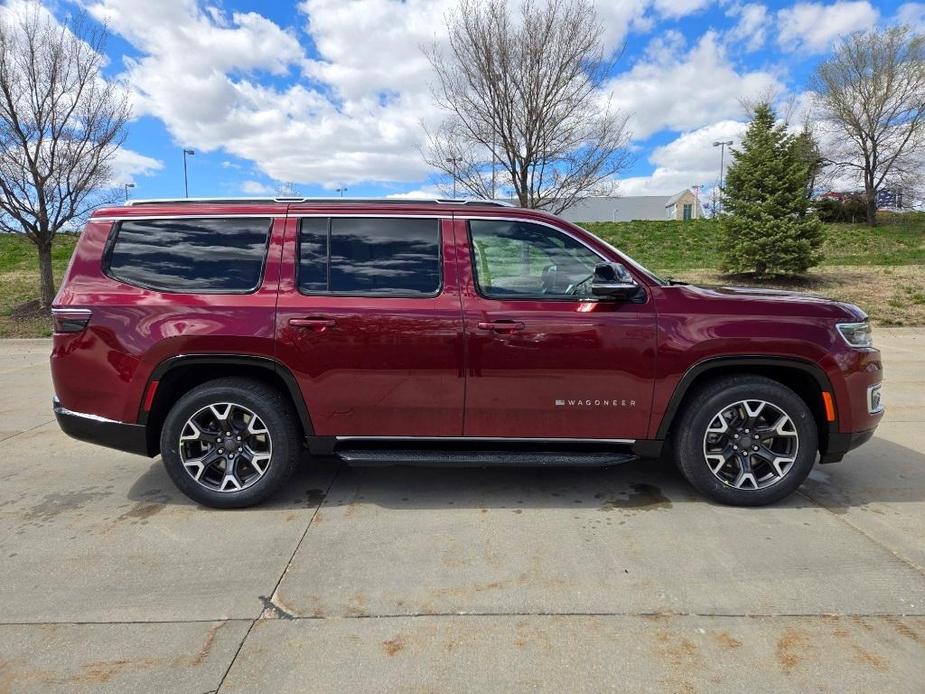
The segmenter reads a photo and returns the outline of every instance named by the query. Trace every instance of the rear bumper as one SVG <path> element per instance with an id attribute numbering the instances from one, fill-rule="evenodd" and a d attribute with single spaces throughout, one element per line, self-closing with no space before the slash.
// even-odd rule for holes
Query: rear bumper
<path id="1" fill-rule="evenodd" d="M 841 461 L 847 452 L 860 446 L 871 439 L 876 429 L 876 427 L 870 429 L 856 432 L 844 433 L 830 432 L 828 436 L 828 445 L 826 450 L 820 459 L 820 463 L 831 463 Z"/>
<path id="2" fill-rule="evenodd" d="M 150 457 L 147 441 L 146 426 L 119 422 L 95 415 L 76 412 L 66 409 L 55 396 L 53 400 L 53 409 L 60 428 L 68 435 L 79 440 L 127 452 Z"/>

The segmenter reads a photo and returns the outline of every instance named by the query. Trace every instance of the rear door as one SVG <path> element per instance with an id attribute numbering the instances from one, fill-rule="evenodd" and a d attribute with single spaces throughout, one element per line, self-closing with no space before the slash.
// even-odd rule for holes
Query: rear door
<path id="1" fill-rule="evenodd" d="M 465 435 L 476 437 L 615 439 L 633 439 L 646 437 L 655 368 L 656 324 L 652 302 L 640 303 L 595 300 L 590 294 L 590 277 L 596 264 L 609 259 L 559 228 L 538 222 L 492 218 L 461 221 L 455 226 L 460 245 L 459 260 L 466 330 L 467 370 Z"/>
<path id="2" fill-rule="evenodd" d="M 306 401 L 316 436 L 460 436 L 463 427 L 464 383 L 462 368 L 462 319 L 451 221 L 436 215 L 407 216 L 293 213 L 288 221 L 277 315 L 278 358 L 295 374 Z"/>

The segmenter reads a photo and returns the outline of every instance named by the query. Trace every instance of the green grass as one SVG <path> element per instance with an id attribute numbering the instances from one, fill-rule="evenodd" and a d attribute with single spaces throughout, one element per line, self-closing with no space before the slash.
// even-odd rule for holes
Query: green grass
<path id="1" fill-rule="evenodd" d="M 9 316 L 16 308 L 36 299 L 39 295 L 38 278 L 38 259 L 35 247 L 26 237 L 16 234 L 0 233 L 0 337 L 31 337 L 51 334 L 50 320 L 44 317 L 35 317 L 20 319 L 14 319 Z M 53 269 L 55 280 L 59 282 L 65 270 L 77 240 L 77 235 L 57 235 L 53 249 Z"/>
<path id="2" fill-rule="evenodd" d="M 712 220 L 692 220 L 687 222 L 663 221 L 644 221 L 609 223 L 589 223 L 580 225 L 611 243 L 656 272 L 667 273 L 687 269 L 714 269 L 719 267 L 722 243 L 720 225 Z M 823 250 L 825 257 L 823 266 L 894 265 L 925 264 L 925 213 L 910 213 L 903 215 L 882 215 L 882 224 L 875 229 L 859 224 L 835 224 L 826 226 Z"/>

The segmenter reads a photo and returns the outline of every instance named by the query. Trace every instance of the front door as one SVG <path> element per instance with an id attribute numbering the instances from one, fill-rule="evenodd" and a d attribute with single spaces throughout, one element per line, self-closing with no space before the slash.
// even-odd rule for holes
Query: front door
<path id="1" fill-rule="evenodd" d="M 633 439 L 646 437 L 654 376 L 656 336 L 653 304 L 595 300 L 590 293 L 590 279 L 596 264 L 606 259 L 565 232 L 544 224 L 502 220 L 474 219 L 455 225 L 460 248 L 468 247 L 469 257 L 458 254 L 467 344 L 467 370 L 465 435 L 476 437 Z"/>
<path id="2" fill-rule="evenodd" d="M 277 312 L 277 357 L 293 371 L 303 393 L 316 436 L 461 436 L 465 387 L 462 369 L 462 321 L 451 222 L 432 217 L 376 217 L 316 215 L 289 219 L 283 253 L 283 272 Z"/>

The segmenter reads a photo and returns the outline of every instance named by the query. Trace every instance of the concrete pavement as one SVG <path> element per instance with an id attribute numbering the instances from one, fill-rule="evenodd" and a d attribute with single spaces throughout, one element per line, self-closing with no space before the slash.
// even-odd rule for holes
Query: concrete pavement
<path id="1" fill-rule="evenodd" d="M 223 512 L 195 506 L 173 488 L 160 463 L 69 440 L 57 429 L 50 412 L 47 340 L 0 342 L 0 562 L 0 691 L 468 691 L 474 690 L 807 691 L 922 691 L 925 679 L 925 329 L 880 329 L 875 333 L 885 358 L 887 415 L 874 440 L 839 464 L 816 468 L 798 495 L 775 507 L 749 510 L 716 506 L 699 498 L 670 467 L 646 461 L 607 469 L 522 469 L 464 470 L 393 468 L 350 469 L 327 462 L 304 468 L 287 493 L 262 508 Z"/>

